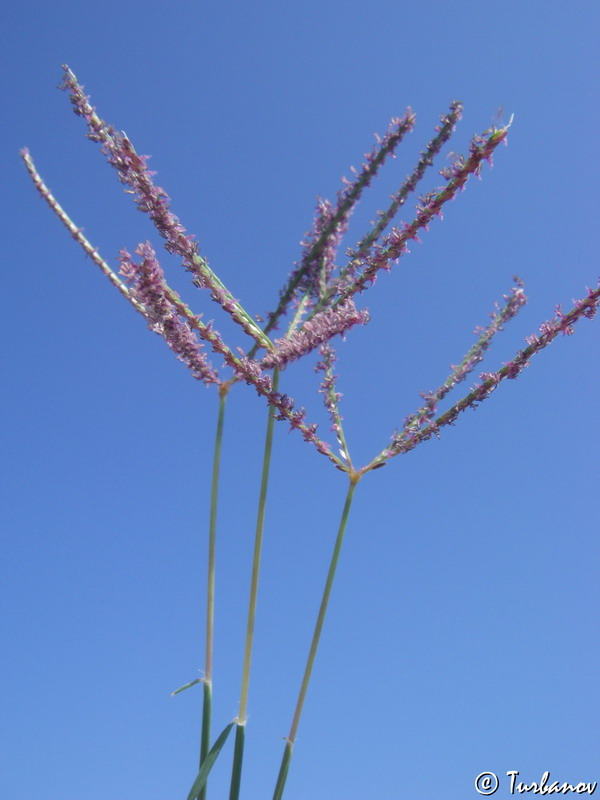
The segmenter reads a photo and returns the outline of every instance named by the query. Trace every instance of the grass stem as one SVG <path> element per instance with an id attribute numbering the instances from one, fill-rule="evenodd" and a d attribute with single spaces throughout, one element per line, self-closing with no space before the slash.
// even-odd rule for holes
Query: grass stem
<path id="1" fill-rule="evenodd" d="M 236 722 L 236 741 L 230 793 L 230 800 L 238 800 L 240 787 L 245 728 L 246 723 L 250 673 L 259 578 L 264 522 L 273 438 L 273 431 L 275 416 L 274 411 L 269 405 L 263 460 L 262 474 L 257 517 L 252 567 L 243 667 L 239 710 Z M 279 378 L 279 369 L 274 369 L 272 391 L 277 392 Z"/>
<path id="2" fill-rule="evenodd" d="M 244 750 L 245 734 L 246 725 L 238 722 L 236 725 L 236 731 L 233 762 L 230 789 L 229 800 L 238 800 L 240 791 L 242 766 Z"/>
<path id="3" fill-rule="evenodd" d="M 203 702 L 199 766 L 201 767 L 210 750 L 210 736 L 212 705 L 212 680 L 213 658 L 214 623 L 215 589 L 216 531 L 221 449 L 224 423 L 225 405 L 229 384 L 220 386 L 219 393 L 219 408 L 214 448 L 211 490 L 208 561 L 206 620 L 205 667 L 204 675 Z M 207 788 L 205 783 L 199 796 L 199 800 L 206 800 L 206 792 Z"/>
<path id="4" fill-rule="evenodd" d="M 307 690 L 311 675 L 326 613 L 344 536 L 356 484 L 361 477 L 361 473 L 351 473 L 350 483 L 344 505 L 336 539 L 323 592 L 303 677 L 292 722 L 289 735 L 287 740 L 275 789 L 273 800 L 281 800 L 286 780 L 294 744 Z"/>

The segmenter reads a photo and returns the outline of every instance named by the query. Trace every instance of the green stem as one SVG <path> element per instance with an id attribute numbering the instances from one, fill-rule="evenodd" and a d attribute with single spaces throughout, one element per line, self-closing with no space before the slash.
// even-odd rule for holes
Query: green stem
<path id="1" fill-rule="evenodd" d="M 245 733 L 246 725 L 237 723 L 236 726 L 236 732 L 230 791 L 229 800 L 236 800 L 239 798 L 243 757 L 244 751 Z"/>
<path id="2" fill-rule="evenodd" d="M 286 781 L 290 763 L 293 749 L 293 743 L 287 739 L 282 760 L 273 797 L 273 800 L 281 800 Z"/>
<path id="3" fill-rule="evenodd" d="M 206 618 L 205 672 L 204 677 L 203 706 L 199 764 L 201 767 L 210 750 L 210 735 L 212 704 L 212 687 L 215 587 L 216 530 L 218 493 L 222 439 L 224 422 L 225 403 L 229 387 L 228 383 L 219 387 L 219 409 L 214 448 L 211 493 L 209 533 L 208 568 Z M 206 784 L 199 795 L 199 800 L 206 800 Z"/>
<path id="4" fill-rule="evenodd" d="M 305 669 L 289 734 L 287 738 L 284 752 L 275 790 L 272 800 L 281 800 L 286 780 L 294 744 L 307 690 L 311 675 L 325 617 L 345 532 L 347 522 L 352 502 L 355 487 L 362 474 L 353 472 L 350 476 L 350 482 L 331 559 L 313 635 Z"/>
<path id="5" fill-rule="evenodd" d="M 244 742 L 244 730 L 247 719 L 247 708 L 252 651 L 261 556 L 264 522 L 273 438 L 273 432 L 275 415 L 273 409 L 269 406 L 264 450 L 261 485 L 257 517 L 253 558 L 244 655 L 239 711 L 236 721 L 236 743 L 230 793 L 230 800 L 238 800 L 240 784 Z M 275 369 L 273 375 L 272 391 L 277 392 L 279 378 L 279 370 Z"/>
<path id="6" fill-rule="evenodd" d="M 210 735 L 212 704 L 212 682 L 205 680 L 203 687 L 203 698 L 202 719 L 199 766 L 201 768 L 210 750 Z M 199 796 L 199 800 L 206 800 L 207 785 L 205 783 Z"/>

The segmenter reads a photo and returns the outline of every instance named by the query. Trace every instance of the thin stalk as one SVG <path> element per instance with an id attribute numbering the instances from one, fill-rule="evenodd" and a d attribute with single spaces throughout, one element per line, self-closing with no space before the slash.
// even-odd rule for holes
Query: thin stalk
<path id="1" fill-rule="evenodd" d="M 30 176 L 38 192 L 78 244 L 82 247 L 86 253 L 120 292 L 133 306 L 137 311 L 147 318 L 147 312 L 144 306 L 135 299 L 126 285 L 111 268 L 108 264 L 100 255 L 98 249 L 94 247 L 58 202 L 39 174 L 28 150 L 24 148 L 20 152 L 21 157 Z"/>
<path id="2" fill-rule="evenodd" d="M 291 321 L 285 336 L 289 337 L 297 328 L 301 323 L 303 314 L 305 313 L 306 307 L 308 303 L 309 297 L 307 291 L 304 295 L 299 303 L 295 313 Z"/>
<path id="3" fill-rule="evenodd" d="M 236 721 L 236 738 L 229 799 L 238 800 L 239 794 L 243 756 L 245 727 L 247 720 L 247 709 L 250 673 L 257 599 L 265 512 L 269 477 L 275 415 L 273 409 L 269 406 L 264 450 L 261 485 L 257 517 L 252 567 L 250 594 L 248 608 L 245 648 L 240 698 L 239 711 Z M 277 391 L 279 379 L 279 370 L 275 369 L 273 375 L 273 392 Z"/>
<path id="4" fill-rule="evenodd" d="M 241 782 L 241 778 L 245 738 L 245 732 L 246 728 L 245 724 L 236 723 L 236 731 L 232 772 L 229 796 L 230 800 L 237 800 L 239 797 Z"/>
<path id="5" fill-rule="evenodd" d="M 281 765 L 274 793 L 273 800 L 281 800 L 284 788 L 301 715 L 326 613 L 344 536 L 346 526 L 356 485 L 360 479 L 361 473 L 352 472 L 350 476 L 350 483 L 344 505 L 337 536 L 334 547 L 325 584 L 305 669 L 289 734 L 287 738 Z"/>
<path id="6" fill-rule="evenodd" d="M 202 719 L 199 766 L 201 767 L 210 750 L 210 735 L 212 704 L 212 683 L 214 627 L 215 587 L 216 533 L 218 495 L 221 451 L 225 409 L 225 403 L 229 388 L 228 384 L 219 386 L 219 407 L 214 449 L 211 489 L 211 498 L 209 532 L 206 621 L 205 668 L 204 675 Z M 199 800 L 206 800 L 206 783 L 199 796 Z"/>
<path id="7" fill-rule="evenodd" d="M 203 695 L 202 718 L 200 744 L 199 768 L 203 764 L 210 749 L 210 736 L 212 709 L 212 681 L 205 679 L 203 683 Z M 205 800 L 206 796 L 206 784 L 200 795 L 200 800 Z"/>

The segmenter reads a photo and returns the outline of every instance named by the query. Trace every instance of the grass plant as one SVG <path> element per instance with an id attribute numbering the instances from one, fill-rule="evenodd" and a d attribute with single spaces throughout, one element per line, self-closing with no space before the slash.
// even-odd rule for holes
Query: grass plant
<path id="1" fill-rule="evenodd" d="M 201 682 L 203 693 L 199 765 L 187 800 L 207 800 L 209 772 L 235 728 L 229 800 L 240 799 L 245 738 L 247 733 L 251 667 L 272 447 L 276 421 L 285 421 L 346 477 L 348 487 L 311 641 L 274 792 L 274 800 L 283 796 L 304 703 L 308 690 L 356 488 L 366 474 L 384 467 L 393 457 L 408 452 L 456 422 L 464 410 L 475 407 L 490 396 L 505 379 L 515 379 L 534 357 L 560 335 L 570 335 L 581 317 L 593 318 L 599 303 L 600 288 L 592 289 L 565 314 L 559 306 L 552 318 L 541 325 L 509 362 L 482 374 L 465 395 L 441 414 L 438 409 L 441 401 L 480 365 L 492 340 L 526 303 L 523 282 L 515 277 L 513 287 L 493 309 L 488 326 L 477 328 L 475 342 L 436 390 L 422 394 L 422 404 L 393 431 L 387 443 L 374 447 L 374 455 L 362 466 L 354 465 L 340 409 L 333 341 L 370 321 L 368 312 L 356 305 L 382 271 L 390 271 L 408 251 L 408 243 L 423 235 L 449 202 L 458 196 L 506 140 L 511 122 L 473 137 L 468 152 L 440 171 L 443 181 L 417 198 L 412 221 L 395 223 L 397 214 L 407 203 L 450 138 L 463 112 L 461 103 L 453 101 L 411 172 L 367 231 L 340 258 L 339 249 L 354 208 L 375 177 L 415 125 L 416 116 L 409 108 L 401 117 L 393 118 L 385 135 L 378 140 L 351 181 L 345 181 L 334 202 L 318 199 L 313 225 L 304 238 L 298 262 L 284 281 L 273 309 L 262 325 L 233 295 L 200 252 L 199 245 L 172 210 L 167 191 L 155 184 L 145 156 L 138 155 L 131 141 L 98 115 L 73 72 L 65 65 L 63 84 L 76 114 L 86 122 L 89 138 L 96 142 L 128 192 L 165 240 L 165 249 L 177 256 L 197 287 L 205 291 L 242 330 L 248 344 L 245 351 L 234 348 L 169 286 L 155 251 L 149 242 L 140 242 L 133 255 L 122 249 L 115 272 L 45 185 L 27 149 L 21 154 L 34 186 L 69 233 L 156 334 L 160 335 L 197 381 L 216 388 L 219 403 L 214 448 L 208 536 L 204 665 L 204 675 L 175 691 L 179 693 Z M 267 418 L 251 574 L 238 713 L 213 741 L 212 710 L 216 543 L 221 454 L 227 395 L 245 383 L 267 402 Z M 319 351 L 320 392 L 331 423 L 336 445 L 325 442 L 316 426 L 286 393 L 279 392 L 280 374 L 313 351 Z M 272 339 L 272 331 L 286 323 L 284 335 Z"/>

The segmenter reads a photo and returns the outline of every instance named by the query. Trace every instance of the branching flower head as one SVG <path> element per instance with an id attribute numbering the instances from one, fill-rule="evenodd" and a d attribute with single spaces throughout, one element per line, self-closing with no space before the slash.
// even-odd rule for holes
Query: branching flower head
<path id="1" fill-rule="evenodd" d="M 249 353 L 229 346 L 214 327 L 197 316 L 167 284 L 153 249 L 148 242 L 137 247 L 138 264 L 125 249 L 120 256 L 121 272 L 130 285 L 128 289 L 61 208 L 39 176 L 27 151 L 22 157 L 39 192 L 72 235 L 156 333 L 160 334 L 197 379 L 225 386 L 204 354 L 204 342 L 234 371 L 227 385 L 240 380 L 250 385 L 272 406 L 277 417 L 285 420 L 339 468 L 354 474 L 343 432 L 334 368 L 335 354 L 330 343 L 332 338 L 368 321 L 368 312 L 357 310 L 353 297 L 373 284 L 380 270 L 389 270 L 436 216 L 441 216 L 445 204 L 463 190 L 470 176 L 479 175 L 484 161 L 490 163 L 495 149 L 506 140 L 509 124 L 473 137 L 466 156 L 458 156 L 441 173 L 447 183 L 420 196 L 413 221 L 397 223 L 386 236 L 382 235 L 450 137 L 462 112 L 462 104 L 453 102 L 415 166 L 371 228 L 349 252 L 347 264 L 336 265 L 337 253 L 352 210 L 387 158 L 392 157 L 401 139 L 414 127 L 415 117 L 409 108 L 403 117 L 393 119 L 387 132 L 368 154 L 353 180 L 345 180 L 335 204 L 319 199 L 313 227 L 303 242 L 303 255 L 280 294 L 280 301 L 263 331 L 230 293 L 200 254 L 197 242 L 172 211 L 166 190 L 154 183 L 147 156 L 138 155 L 128 137 L 103 121 L 97 114 L 72 71 L 66 66 L 63 87 L 69 92 L 74 111 L 86 121 L 90 138 L 98 143 L 142 212 L 147 213 L 166 242 L 166 250 L 180 256 L 198 286 L 208 288 L 212 297 L 255 342 Z M 476 330 L 478 340 L 437 391 L 423 393 L 423 406 L 407 417 L 401 430 L 393 434 L 392 442 L 360 472 L 381 467 L 388 458 L 411 449 L 453 422 L 461 411 L 487 398 L 503 379 L 517 377 L 532 356 L 548 345 L 559 333 L 572 335 L 577 319 L 594 316 L 600 290 L 594 290 L 565 315 L 559 306 L 553 319 L 541 325 L 539 332 L 528 339 L 528 347 L 497 371 L 483 373 L 470 394 L 436 419 L 438 403 L 481 362 L 492 338 L 526 301 L 519 281 L 501 307 L 495 310 L 489 327 Z M 279 370 L 319 347 L 325 377 L 320 389 L 341 449 L 341 459 L 318 437 L 316 425 L 306 422 L 305 415 L 286 394 L 276 391 L 269 370 Z M 267 335 L 294 301 L 296 309 L 286 335 L 272 343 Z M 253 357 L 258 347 L 267 351 L 260 361 Z"/>
<path id="2" fill-rule="evenodd" d="M 440 170 L 446 184 L 420 194 L 412 222 L 399 222 L 384 234 L 452 134 L 463 105 L 453 102 L 415 166 L 357 244 L 346 251 L 347 263 L 338 265 L 338 251 L 351 214 L 364 191 L 416 120 L 409 108 L 403 118 L 394 118 L 385 136 L 377 142 L 351 180 L 344 179 L 335 203 L 319 199 L 313 225 L 302 243 L 303 253 L 281 292 L 278 305 L 263 330 L 213 272 L 194 239 L 172 211 L 166 191 L 154 183 L 147 156 L 138 155 L 128 137 L 103 121 L 96 113 L 72 71 L 65 67 L 64 88 L 69 92 L 75 112 L 87 122 L 89 138 L 98 143 L 140 210 L 147 213 L 166 242 L 166 250 L 179 256 L 198 287 L 209 289 L 212 298 L 253 341 L 250 351 L 228 344 L 212 324 L 193 312 L 167 282 L 150 242 L 138 244 L 134 257 L 124 248 L 119 254 L 121 280 L 58 203 L 40 177 L 27 150 L 22 151 L 23 161 L 40 195 L 95 264 L 200 382 L 218 385 L 220 403 L 213 466 L 208 566 L 207 635 L 204 704 L 199 769 L 188 800 L 205 800 L 208 773 L 235 724 L 236 732 L 230 799 L 238 800 L 247 714 L 246 710 L 264 514 L 274 418 L 286 422 L 348 477 L 349 484 L 299 695 L 273 798 L 281 800 L 292 751 L 355 488 L 365 473 L 383 467 L 393 456 L 409 452 L 455 422 L 461 413 L 488 398 L 505 378 L 515 379 L 537 354 L 560 334 L 572 336 L 578 319 L 594 317 L 600 301 L 600 285 L 566 313 L 557 305 L 555 316 L 539 326 L 539 332 L 527 338 L 527 346 L 496 371 L 481 372 L 470 392 L 438 417 L 438 405 L 480 365 L 494 337 L 527 301 L 519 278 L 500 306 L 496 304 L 488 326 L 475 328 L 476 341 L 437 389 L 421 394 L 422 405 L 408 416 L 383 450 L 361 469 L 354 468 L 343 427 L 332 339 L 369 320 L 368 312 L 356 308 L 354 296 L 372 286 L 381 270 L 389 270 L 449 202 L 461 192 L 472 175 L 479 176 L 484 161 L 490 163 L 496 147 L 506 140 L 508 125 L 473 138 L 466 156 L 455 156 L 450 166 Z M 250 385 L 268 405 L 269 411 L 254 552 L 239 716 L 227 725 L 211 749 L 210 725 L 212 702 L 212 635 L 214 611 L 214 559 L 218 477 L 225 396 L 234 382 Z M 319 389 L 338 444 L 338 455 L 318 434 L 316 424 L 307 421 L 305 410 L 279 388 L 280 371 L 318 348 L 322 357 L 314 370 L 324 374 Z M 293 310 L 286 334 L 272 343 L 268 334 L 288 311 Z M 224 382 L 206 356 L 207 345 L 232 373 Z M 198 678 L 184 685 L 179 691 L 200 683 Z M 267 352 L 255 357 L 259 348 Z"/>

